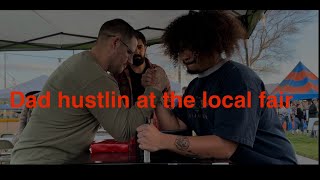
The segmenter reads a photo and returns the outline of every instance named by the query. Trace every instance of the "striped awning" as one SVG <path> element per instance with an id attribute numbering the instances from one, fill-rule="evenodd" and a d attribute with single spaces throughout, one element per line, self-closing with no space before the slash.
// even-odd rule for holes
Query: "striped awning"
<path id="1" fill-rule="evenodd" d="M 277 96 L 278 98 L 281 94 L 285 96 L 289 95 L 293 97 L 292 101 L 293 100 L 307 99 L 318 98 L 319 94 L 319 89 L 318 87 L 319 81 L 318 77 L 314 74 L 301 62 L 299 62 L 295 67 L 287 76 L 276 88 L 271 94 Z"/>

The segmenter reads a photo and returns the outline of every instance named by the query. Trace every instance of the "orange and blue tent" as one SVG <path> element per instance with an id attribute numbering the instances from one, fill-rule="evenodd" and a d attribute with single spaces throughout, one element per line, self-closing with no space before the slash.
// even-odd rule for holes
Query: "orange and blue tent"
<path id="1" fill-rule="evenodd" d="M 293 96 L 292 100 L 310 99 L 319 97 L 319 91 L 318 86 L 319 82 L 319 78 L 314 74 L 300 61 L 295 67 L 286 77 L 275 89 L 271 94 L 277 96 L 277 99 L 279 99 L 280 95 L 286 96 L 291 95 L 289 96 Z"/>

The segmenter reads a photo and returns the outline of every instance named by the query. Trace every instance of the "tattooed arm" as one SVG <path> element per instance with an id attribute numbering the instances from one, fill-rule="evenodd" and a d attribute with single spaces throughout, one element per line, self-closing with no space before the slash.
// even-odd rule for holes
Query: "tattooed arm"
<path id="1" fill-rule="evenodd" d="M 219 137 L 214 135 L 202 136 L 179 136 L 168 134 L 161 133 L 154 125 L 149 125 L 145 124 L 137 127 L 139 148 L 152 152 L 160 150 L 169 150 L 186 156 L 190 156 L 200 158 L 208 158 L 225 159 L 229 159 L 236 149 L 238 144 L 228 140 Z"/>
<path id="2" fill-rule="evenodd" d="M 235 151 L 238 145 L 232 141 L 226 140 L 214 135 L 204 136 L 178 136 L 166 134 L 163 134 L 163 138 L 167 140 L 162 141 L 163 143 L 163 149 L 170 150 L 183 155 L 192 157 L 201 158 L 208 158 L 225 159 L 229 159 Z"/>

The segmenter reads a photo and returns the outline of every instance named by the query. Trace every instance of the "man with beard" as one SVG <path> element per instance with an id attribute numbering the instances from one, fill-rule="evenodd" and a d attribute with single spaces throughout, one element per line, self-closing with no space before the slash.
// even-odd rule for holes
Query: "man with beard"
<path id="1" fill-rule="evenodd" d="M 262 101 L 264 107 L 260 106 L 259 94 L 265 90 L 264 84 L 254 71 L 244 65 L 230 60 L 238 41 L 246 36 L 240 21 L 223 11 L 208 11 L 192 12 L 177 18 L 168 25 L 162 38 L 166 53 L 175 60 L 183 63 L 190 74 L 198 74 L 198 77 L 191 81 L 183 96 L 192 95 L 195 99 L 194 108 L 176 107 L 173 111 L 164 108 L 159 104 L 156 109 L 161 130 L 168 130 L 187 129 L 194 130 L 197 136 L 180 136 L 162 133 L 152 125 L 144 124 L 137 128 L 139 148 L 149 151 L 168 150 L 187 156 L 202 158 L 224 159 L 236 164 L 297 164 L 295 153 L 291 144 L 286 137 L 275 110 L 266 107 L 266 101 Z M 217 108 L 203 107 L 202 95 L 205 90 L 208 97 L 215 95 L 221 99 L 227 95 L 234 97 L 238 95 L 248 98 L 248 91 L 252 93 L 251 107 L 238 108 L 234 106 L 227 108 L 221 105 Z M 149 83 L 153 75 L 147 71 L 143 78 L 144 83 Z M 230 100 L 225 101 L 230 105 Z M 216 100 L 213 104 L 217 104 Z"/>
<path id="2" fill-rule="evenodd" d="M 118 82 L 121 95 L 127 95 L 129 98 L 129 102 L 130 100 L 129 106 L 133 105 L 137 102 L 137 98 L 141 95 L 142 95 L 145 89 L 142 85 L 141 82 L 142 75 L 150 68 L 153 69 L 157 67 L 158 68 L 163 70 L 160 66 L 151 63 L 149 59 L 146 56 L 147 45 L 145 36 L 139 31 L 135 31 L 135 33 L 138 43 L 136 50 L 133 56 L 132 64 L 128 64 L 128 65 L 124 71 L 118 75 L 116 77 L 117 82 Z M 166 87 L 165 91 L 169 91 L 170 89 L 170 83 L 168 83 Z"/>
<path id="3" fill-rule="evenodd" d="M 158 68 L 164 70 L 159 66 L 150 62 L 150 61 L 146 56 L 147 45 L 145 36 L 139 31 L 135 31 L 135 35 L 138 42 L 136 50 L 133 56 L 132 64 L 128 64 L 128 65 L 124 71 L 115 77 L 118 83 L 121 95 L 126 95 L 129 99 L 129 107 L 133 106 L 137 101 L 139 96 L 142 95 L 145 90 L 144 86 L 141 83 L 141 79 L 143 74 L 149 69 L 153 69 Z M 149 117 L 153 119 L 153 124 L 158 128 L 158 122 L 155 113 L 154 113 Z M 132 138 L 129 143 L 131 149 L 135 149 L 135 138 Z M 170 91 L 170 85 L 169 80 L 163 93 Z M 112 143 L 114 142 L 109 142 Z"/>

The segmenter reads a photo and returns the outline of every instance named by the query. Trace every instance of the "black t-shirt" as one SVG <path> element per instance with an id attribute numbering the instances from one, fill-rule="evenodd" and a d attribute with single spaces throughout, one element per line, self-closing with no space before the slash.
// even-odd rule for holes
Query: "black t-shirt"
<path id="1" fill-rule="evenodd" d="M 301 108 L 297 108 L 297 114 L 296 116 L 301 122 L 303 118 L 304 120 L 304 116 L 303 111 Z"/>
<path id="2" fill-rule="evenodd" d="M 266 91 L 264 84 L 260 78 L 249 68 L 239 63 L 231 61 L 228 61 L 217 70 L 207 76 L 199 78 L 195 78 L 189 85 L 185 92 L 184 96 L 191 95 L 195 97 L 196 101 L 194 108 L 176 107 L 173 111 L 177 117 L 183 121 L 189 128 L 195 131 L 197 135 L 201 136 L 206 135 L 216 135 L 222 138 L 236 142 L 240 145 L 230 159 L 233 163 L 246 164 L 297 164 L 295 153 L 292 146 L 286 137 L 276 113 L 275 109 L 265 108 L 260 108 L 259 92 Z M 231 95 L 234 99 L 238 95 L 244 96 L 247 103 L 248 97 L 246 92 L 251 91 L 251 108 L 237 108 L 233 106 L 230 108 L 225 108 L 221 105 L 215 108 L 208 106 L 206 108 L 202 107 L 203 103 L 203 91 L 207 91 L 207 100 L 212 95 L 218 95 L 221 99 L 226 95 Z M 229 103 L 235 101 L 226 101 Z M 215 100 L 212 104 L 216 104 Z"/>
<path id="3" fill-rule="evenodd" d="M 128 67 L 130 75 L 132 88 L 133 102 L 134 103 L 136 102 L 138 97 L 144 93 L 145 89 L 141 84 L 141 80 L 142 76 L 146 71 L 148 69 L 147 65 L 144 70 L 140 75 L 140 73 L 136 73 L 130 68 L 132 67 Z"/>
<path id="4" fill-rule="evenodd" d="M 309 108 L 309 116 L 310 118 L 317 117 L 318 110 L 317 109 L 316 105 L 313 103 L 312 103 Z"/>

